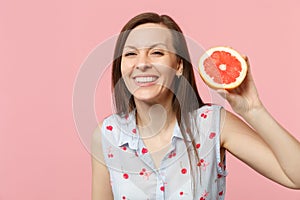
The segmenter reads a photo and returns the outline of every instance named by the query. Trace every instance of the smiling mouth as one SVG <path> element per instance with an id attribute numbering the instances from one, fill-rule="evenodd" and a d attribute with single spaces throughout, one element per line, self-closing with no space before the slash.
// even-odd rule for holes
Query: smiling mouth
<path id="1" fill-rule="evenodd" d="M 136 77 L 135 80 L 134 78 L 135 82 L 140 83 L 149 83 L 154 82 L 159 78 L 154 76 L 150 76 L 148 77 Z"/>

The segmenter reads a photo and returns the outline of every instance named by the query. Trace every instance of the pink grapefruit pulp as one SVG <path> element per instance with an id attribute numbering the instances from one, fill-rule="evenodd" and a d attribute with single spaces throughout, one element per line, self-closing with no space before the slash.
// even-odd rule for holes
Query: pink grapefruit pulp
<path id="1" fill-rule="evenodd" d="M 243 81 L 246 76 L 248 68 L 247 64 L 244 58 L 235 50 L 231 48 L 219 46 L 220 47 L 215 47 L 211 48 L 204 53 L 201 57 L 199 63 L 199 72 L 201 77 L 206 84 L 210 87 L 214 89 L 232 89 L 238 87 Z"/>

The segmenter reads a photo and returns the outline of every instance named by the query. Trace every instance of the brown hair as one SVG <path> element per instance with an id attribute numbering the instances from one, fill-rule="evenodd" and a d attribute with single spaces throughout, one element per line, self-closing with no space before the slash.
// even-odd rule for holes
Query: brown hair
<path id="1" fill-rule="evenodd" d="M 189 137 L 192 141 L 192 146 L 188 148 L 189 161 L 191 162 L 191 151 L 196 155 L 195 162 L 199 162 L 199 157 L 195 145 L 191 131 L 190 124 L 188 118 L 188 114 L 193 111 L 204 105 L 198 93 L 193 70 L 185 38 L 184 37 L 182 31 L 175 21 L 170 17 L 166 15 L 159 15 L 155 13 L 147 12 L 149 13 L 143 13 L 138 15 L 133 18 L 123 27 L 116 43 L 112 68 L 112 85 L 115 108 L 118 114 L 127 114 L 135 108 L 134 98 L 127 88 L 122 78 L 121 67 L 122 52 L 127 38 L 131 30 L 142 24 L 151 23 L 161 24 L 172 30 L 173 44 L 177 58 L 183 62 L 183 72 L 181 78 L 174 78 L 175 84 L 174 95 L 172 105 L 173 110 L 176 114 L 177 120 L 186 143 L 186 138 Z M 191 168 L 196 165 L 190 164 Z M 190 152 L 189 148 L 192 148 Z"/>

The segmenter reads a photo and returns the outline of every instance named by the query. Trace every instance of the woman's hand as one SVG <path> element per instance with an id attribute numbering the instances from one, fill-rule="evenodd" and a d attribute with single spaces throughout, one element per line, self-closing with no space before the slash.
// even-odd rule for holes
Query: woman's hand
<path id="1" fill-rule="evenodd" d="M 251 112 L 253 110 L 257 110 L 262 108 L 263 106 L 260 100 L 251 72 L 249 61 L 247 57 L 243 56 L 248 66 L 248 71 L 246 76 L 244 80 L 241 85 L 240 84 L 237 88 L 230 90 L 223 90 L 221 89 L 216 91 L 220 94 L 220 95 L 228 101 L 234 111 L 238 114 L 242 116 L 244 116 Z"/>

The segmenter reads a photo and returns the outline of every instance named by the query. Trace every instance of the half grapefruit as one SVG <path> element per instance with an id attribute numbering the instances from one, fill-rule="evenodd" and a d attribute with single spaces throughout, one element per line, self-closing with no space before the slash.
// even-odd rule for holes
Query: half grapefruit
<path id="1" fill-rule="evenodd" d="M 237 87 L 242 83 L 246 76 L 248 68 L 247 64 L 244 58 L 235 50 L 229 47 L 224 47 L 220 46 L 211 48 L 204 53 L 201 57 L 199 63 L 199 72 L 201 77 L 206 84 L 210 87 L 214 89 L 233 89 Z"/>

